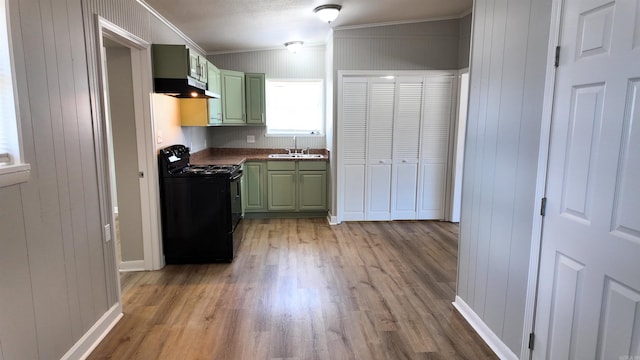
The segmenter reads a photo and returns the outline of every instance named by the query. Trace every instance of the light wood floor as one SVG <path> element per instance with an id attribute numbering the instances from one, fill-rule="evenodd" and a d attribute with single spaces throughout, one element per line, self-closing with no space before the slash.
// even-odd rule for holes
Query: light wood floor
<path id="1" fill-rule="evenodd" d="M 451 305 L 455 295 L 457 240 L 458 226 L 441 222 L 401 222 L 347 223 L 336 226 L 328 226 L 325 219 L 274 219 L 270 220 L 243 220 L 244 239 L 237 257 L 232 264 L 166 266 L 162 271 L 122 274 L 124 317 L 91 355 L 90 359 L 414 359 L 492 359 L 496 357 Z"/>

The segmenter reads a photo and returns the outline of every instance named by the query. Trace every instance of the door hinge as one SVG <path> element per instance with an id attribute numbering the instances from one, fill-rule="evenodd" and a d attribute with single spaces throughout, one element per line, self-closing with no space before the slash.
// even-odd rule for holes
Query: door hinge
<path id="1" fill-rule="evenodd" d="M 545 216 L 546 210 L 546 206 L 547 198 L 545 197 L 544 196 L 541 200 L 540 214 L 541 216 Z"/>
<path id="2" fill-rule="evenodd" d="M 529 334 L 529 339 L 528 348 L 531 350 L 533 350 L 534 347 L 535 335 L 533 332 Z"/>
<path id="3" fill-rule="evenodd" d="M 560 46 L 556 46 L 555 53 L 555 59 L 554 63 L 556 68 L 559 67 L 560 55 Z"/>

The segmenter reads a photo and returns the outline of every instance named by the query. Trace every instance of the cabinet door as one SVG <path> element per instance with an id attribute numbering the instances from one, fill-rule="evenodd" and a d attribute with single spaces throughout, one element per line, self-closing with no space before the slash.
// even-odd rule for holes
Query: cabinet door
<path id="1" fill-rule="evenodd" d="M 222 108 L 223 124 L 245 124 L 245 81 L 244 74 L 245 73 L 227 70 L 221 70 Z"/>
<path id="2" fill-rule="evenodd" d="M 207 65 L 207 70 L 208 74 L 207 81 L 207 90 L 215 94 L 220 95 L 221 93 L 221 85 L 220 70 L 214 65 L 208 62 Z"/>
<path id="3" fill-rule="evenodd" d="M 246 104 L 247 124 L 265 124 L 265 114 L 266 110 L 265 97 L 265 74 L 250 74 L 245 74 L 246 94 Z"/>
<path id="4" fill-rule="evenodd" d="M 199 55 L 192 50 L 190 49 L 188 50 L 189 58 L 189 76 L 190 76 L 195 79 L 199 79 L 200 75 L 199 59 Z"/>
<path id="5" fill-rule="evenodd" d="M 198 66 L 199 70 L 198 73 L 199 75 L 198 80 L 199 80 L 204 83 L 207 83 L 208 79 L 208 62 L 205 57 L 199 56 L 198 57 Z"/>
<path id="6" fill-rule="evenodd" d="M 301 211 L 310 211 L 325 210 L 327 209 L 326 182 L 326 171 L 299 171 L 298 175 L 299 205 L 298 209 Z"/>
<path id="7" fill-rule="evenodd" d="M 221 83 L 220 70 L 212 64 L 208 62 L 208 91 L 218 95 L 220 98 L 221 90 Z M 222 107 L 221 98 L 215 99 L 208 99 L 209 113 L 209 125 L 218 125 L 222 123 Z"/>
<path id="8" fill-rule="evenodd" d="M 260 211 L 264 211 L 267 209 L 266 202 L 266 168 L 264 162 L 248 162 L 244 164 L 243 171 L 243 204 L 246 212 Z"/>
<path id="9" fill-rule="evenodd" d="M 296 171 L 268 171 L 268 210 L 273 211 L 283 210 L 284 211 L 296 211 Z"/>

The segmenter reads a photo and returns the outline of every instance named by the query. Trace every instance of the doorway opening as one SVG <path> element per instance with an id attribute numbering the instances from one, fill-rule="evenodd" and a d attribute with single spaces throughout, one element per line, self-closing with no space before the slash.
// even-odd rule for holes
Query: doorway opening
<path id="1" fill-rule="evenodd" d="M 99 57 L 102 79 L 101 89 L 105 159 L 106 163 L 110 209 L 109 213 L 116 255 L 116 266 L 119 271 L 136 271 L 160 269 L 164 264 L 161 257 L 158 184 L 156 156 L 150 97 L 151 90 L 150 44 L 139 38 L 100 18 L 99 25 Z"/>

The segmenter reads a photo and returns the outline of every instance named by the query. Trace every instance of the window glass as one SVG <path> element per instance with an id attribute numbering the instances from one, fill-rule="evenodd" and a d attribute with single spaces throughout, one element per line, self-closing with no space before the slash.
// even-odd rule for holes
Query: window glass
<path id="1" fill-rule="evenodd" d="M 14 93 L 9 46 L 9 41 L 7 25 L 7 4 L 5 0 L 0 0 L 0 166 L 5 166 L 20 162 L 18 149 L 19 150 Z"/>
<path id="2" fill-rule="evenodd" d="M 321 134 L 323 131 L 323 109 L 324 107 L 323 84 L 322 80 L 266 80 L 266 112 L 267 134 Z"/>

